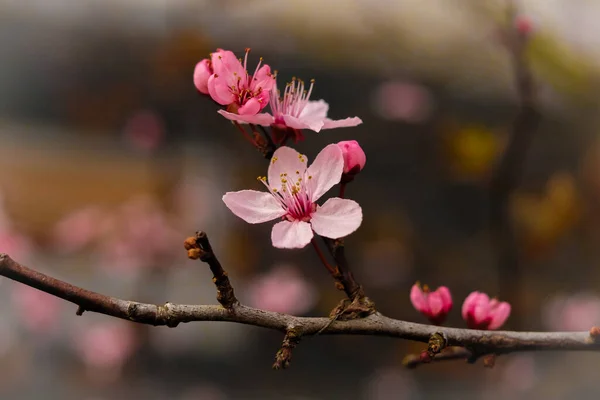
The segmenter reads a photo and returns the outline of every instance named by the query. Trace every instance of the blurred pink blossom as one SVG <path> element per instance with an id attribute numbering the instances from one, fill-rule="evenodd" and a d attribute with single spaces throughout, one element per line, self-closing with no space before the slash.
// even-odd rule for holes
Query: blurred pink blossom
<path id="1" fill-rule="evenodd" d="M 59 324 L 59 316 L 62 306 L 62 301 L 56 297 L 20 283 L 13 283 L 11 286 L 11 302 L 20 321 L 27 329 L 35 333 L 42 334 L 46 334 L 53 329 L 57 328 Z"/>
<path id="2" fill-rule="evenodd" d="M 316 303 L 316 291 L 312 285 L 302 276 L 294 266 L 290 265 L 281 265 L 273 268 L 267 273 L 250 282 L 247 287 L 248 303 L 253 307 L 271 311 L 296 315 L 300 315 L 305 313 L 311 309 Z"/>
<path id="3" fill-rule="evenodd" d="M 136 349 L 135 332 L 131 323 L 123 321 L 113 320 L 89 325 L 77 332 L 74 342 L 75 351 L 83 363 L 89 370 L 91 376 L 95 376 L 99 372 L 110 380 L 117 378 L 120 374 L 122 368 L 128 359 L 132 356 Z"/>
<path id="4" fill-rule="evenodd" d="M 110 221 L 106 211 L 96 206 L 89 206 L 72 212 L 63 217 L 54 227 L 54 242 L 58 251 L 63 252 L 71 252 L 78 251 L 89 245 L 100 237 L 110 227 L 106 224 Z"/>
<path id="5" fill-rule="evenodd" d="M 543 316 L 544 322 L 549 329 L 560 331 L 587 331 L 593 326 L 600 326 L 600 298 L 597 294 L 583 292 L 571 296 L 559 295 L 548 301 L 543 311 Z"/>
<path id="6" fill-rule="evenodd" d="M 470 294 L 465 300 L 462 307 L 462 316 L 470 329 L 491 330 L 495 330 L 502 326 L 509 316 L 511 311 L 511 306 L 506 302 L 500 302 L 496 299 L 490 299 L 487 294 L 475 291 Z"/>
<path id="7" fill-rule="evenodd" d="M 389 81 L 381 84 L 375 93 L 374 98 L 374 108 L 377 110 L 381 117 L 390 120 L 398 120 L 413 124 L 425 122 L 432 113 L 433 105 L 433 100 L 428 90 L 423 86 L 411 82 L 397 81 Z"/>
<path id="8" fill-rule="evenodd" d="M 163 122 L 159 115 L 155 112 L 148 110 L 141 110 L 134 113 L 127 121 L 124 127 L 123 132 L 124 136 L 133 147 L 139 150 L 146 151 L 151 151 L 156 149 L 163 143 L 166 134 Z"/>
<path id="9" fill-rule="evenodd" d="M 4 231 L 0 230 L 0 253 L 5 253 L 9 255 L 14 259 L 20 261 L 26 260 L 31 254 L 33 250 L 33 245 L 30 239 L 26 236 L 12 230 Z"/>
<path id="10" fill-rule="evenodd" d="M 450 291 L 447 287 L 441 286 L 434 291 L 431 291 L 427 285 L 422 286 L 418 283 L 417 283 L 411 287 L 410 300 L 415 309 L 424 315 L 435 325 L 440 325 L 442 324 L 453 307 L 453 303 Z"/>

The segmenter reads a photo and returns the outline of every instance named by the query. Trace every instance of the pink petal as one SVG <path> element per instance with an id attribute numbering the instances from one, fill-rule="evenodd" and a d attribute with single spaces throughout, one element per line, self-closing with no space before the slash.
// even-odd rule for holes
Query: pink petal
<path id="1" fill-rule="evenodd" d="M 322 129 L 323 123 L 323 119 L 301 118 L 297 118 L 290 115 L 283 115 L 283 119 L 286 126 L 295 129 L 309 129 L 318 132 Z"/>
<path id="2" fill-rule="evenodd" d="M 486 320 L 490 317 L 489 298 L 486 294 L 482 293 L 476 298 L 475 304 L 470 315 L 476 324 L 480 324 Z"/>
<path id="3" fill-rule="evenodd" d="M 439 315 L 443 311 L 444 305 L 443 300 L 439 292 L 435 291 L 428 294 L 430 295 L 428 296 L 430 312 L 434 317 Z"/>
<path id="4" fill-rule="evenodd" d="M 511 312 L 511 305 L 506 302 L 501 302 L 498 306 L 492 313 L 492 319 L 488 327 L 489 330 L 493 330 L 497 329 L 502 326 L 509 316 Z"/>
<path id="5" fill-rule="evenodd" d="M 330 144 L 321 151 L 308 169 L 309 180 L 307 184 L 310 188 L 311 200 L 315 202 L 330 189 L 335 185 L 340 182 L 344 164 L 343 155 L 341 149 L 335 144 Z"/>
<path id="6" fill-rule="evenodd" d="M 303 248 L 310 242 L 314 235 L 313 234 L 310 224 L 306 222 L 298 221 L 291 222 L 286 220 L 279 222 L 273 226 L 271 237 L 272 241 L 274 247 L 288 249 L 299 248 Z"/>
<path id="7" fill-rule="evenodd" d="M 262 108 L 261 101 L 258 97 L 253 97 L 247 101 L 238 109 L 238 113 L 241 115 L 254 115 L 258 113 Z"/>
<path id="8" fill-rule="evenodd" d="M 320 208 L 319 206 L 311 218 L 312 229 L 318 234 L 325 237 L 335 239 L 347 236 L 359 228 L 362 221 L 362 210 L 358 203 L 352 200 L 337 198 L 329 198 Z"/>
<path id="9" fill-rule="evenodd" d="M 238 77 L 245 78 L 246 72 L 242 64 L 232 51 L 219 50 L 211 54 L 211 60 L 214 73 L 221 76 L 226 79 L 229 85 L 236 84 Z"/>
<path id="10" fill-rule="evenodd" d="M 282 179 L 284 173 L 295 182 L 297 178 L 295 177 L 302 177 L 307 168 L 307 157 L 299 153 L 291 147 L 283 146 L 276 150 L 269 164 L 268 173 L 268 183 L 271 188 L 276 188 L 281 191 Z"/>
<path id="11" fill-rule="evenodd" d="M 263 91 L 268 93 L 275 85 L 276 82 L 275 79 L 271 73 L 271 69 L 269 65 L 265 64 L 258 70 L 252 82 L 250 82 L 250 88 L 253 92 L 259 89 L 259 87 Z"/>
<path id="12" fill-rule="evenodd" d="M 212 99 L 218 103 L 222 105 L 228 105 L 232 103 L 236 100 L 236 96 L 234 94 L 231 90 L 224 78 L 216 74 L 210 76 L 208 83 L 208 87 L 209 93 Z"/>
<path id="13" fill-rule="evenodd" d="M 418 284 L 414 284 L 411 289 L 410 294 L 410 299 L 413 306 L 416 310 L 422 313 L 429 313 L 429 305 L 427 301 L 426 296 L 421 289 Z"/>
<path id="14" fill-rule="evenodd" d="M 319 100 L 317 101 L 309 101 L 305 106 L 299 116 L 300 119 L 318 120 L 323 121 L 326 119 L 329 107 L 327 103 L 323 100 Z"/>
<path id="15" fill-rule="evenodd" d="M 350 118 L 346 118 L 341 120 L 337 120 L 325 119 L 322 129 L 332 129 L 344 127 L 352 127 L 357 125 L 362 124 L 362 120 L 357 117 L 352 117 Z"/>
<path id="16" fill-rule="evenodd" d="M 223 196 L 223 200 L 228 208 L 237 216 L 247 222 L 253 224 L 270 221 L 286 214 L 286 212 L 275 198 L 270 193 L 251 190 L 244 190 L 236 192 L 228 192 Z"/>
<path id="17" fill-rule="evenodd" d="M 274 121 L 273 116 L 267 113 L 263 113 L 251 115 L 241 115 L 225 111 L 226 110 L 219 110 L 218 113 L 228 119 L 232 121 L 236 121 L 240 123 L 257 124 L 255 125 L 270 126 Z"/>
<path id="18" fill-rule="evenodd" d="M 445 286 L 441 286 L 435 291 L 439 293 L 444 305 L 443 309 L 445 313 L 449 313 L 453 306 L 453 302 L 450 290 L 446 287 Z"/>
<path id="19" fill-rule="evenodd" d="M 260 105 L 260 109 L 262 110 L 263 109 L 269 104 L 270 100 L 270 92 L 268 91 L 261 91 L 260 93 L 255 95 L 255 97 L 258 101 Z"/>
<path id="20" fill-rule="evenodd" d="M 193 79 L 195 85 L 198 91 L 204 94 L 208 94 L 208 79 L 213 73 L 210 63 L 209 59 L 203 59 L 197 64 L 194 70 Z"/>
<path id="21" fill-rule="evenodd" d="M 476 291 L 475 291 L 471 293 L 470 293 L 464 301 L 462 307 L 461 313 L 464 320 L 467 321 L 475 306 L 476 302 L 476 301 L 479 297 L 480 293 Z"/>

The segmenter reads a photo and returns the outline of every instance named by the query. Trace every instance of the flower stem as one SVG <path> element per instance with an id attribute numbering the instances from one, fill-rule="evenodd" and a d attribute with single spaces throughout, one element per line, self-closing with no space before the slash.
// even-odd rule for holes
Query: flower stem
<path id="1" fill-rule="evenodd" d="M 336 273 L 335 269 L 328 263 L 324 255 L 320 249 L 314 238 L 310 240 L 319 258 L 329 272 L 332 275 Z"/>
<path id="2" fill-rule="evenodd" d="M 255 141 L 241 125 L 236 121 L 232 121 L 233 123 L 237 128 L 250 143 L 255 147 L 257 147 L 257 145 Z"/>
<path id="3" fill-rule="evenodd" d="M 344 198 L 346 186 L 346 183 L 344 182 L 343 181 L 340 185 L 340 189 L 339 196 L 340 198 Z"/>

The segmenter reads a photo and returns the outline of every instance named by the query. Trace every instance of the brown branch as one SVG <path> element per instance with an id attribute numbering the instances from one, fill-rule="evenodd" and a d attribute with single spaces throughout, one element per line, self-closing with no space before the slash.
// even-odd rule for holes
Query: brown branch
<path id="1" fill-rule="evenodd" d="M 331 321 L 329 318 L 299 317 L 247 307 L 235 302 L 230 310 L 218 305 L 181 305 L 170 303 L 162 305 L 146 304 L 114 298 L 74 286 L 21 265 L 5 254 L 0 254 L 0 275 L 4 276 L 73 303 L 82 309 L 144 324 L 174 327 L 181 323 L 196 321 L 226 321 L 256 326 L 288 333 L 292 328 L 297 338 L 319 334 L 340 334 L 386 336 L 428 343 L 433 334 L 442 335 L 448 346 L 460 346 L 472 349 L 480 356 L 488 354 L 505 354 L 515 352 L 541 350 L 563 350 L 568 351 L 583 350 L 600 351 L 600 342 L 588 332 L 534 332 L 484 331 L 441 327 L 414 323 L 389 318 L 378 313 L 373 314 L 361 319 Z"/>
<path id="2" fill-rule="evenodd" d="M 208 264 L 213 274 L 213 281 L 217 289 L 217 299 L 220 304 L 229 309 L 239 302 L 235 296 L 234 291 L 227 274 L 222 267 L 218 259 L 214 253 L 209 240 L 205 232 L 197 232 L 195 236 L 187 238 L 184 242 L 184 246 L 188 252 L 188 257 L 192 259 L 199 259 Z"/>
<path id="3" fill-rule="evenodd" d="M 510 27 L 504 33 L 505 44 L 511 56 L 516 83 L 519 103 L 519 110 L 513 122 L 508 144 L 492 176 L 490 184 L 490 226 L 492 234 L 493 244 L 497 252 L 498 268 L 500 272 L 500 290 L 505 298 L 514 304 L 518 303 L 517 299 L 518 287 L 515 282 L 519 275 L 519 263 L 518 250 L 510 218 L 509 201 L 512 193 L 518 185 L 521 172 L 524 166 L 527 153 L 540 119 L 540 114 L 537 107 L 535 83 L 526 58 L 526 49 L 528 42 L 528 37 L 514 28 L 513 22 L 516 14 L 514 6 L 510 5 L 508 15 Z"/>

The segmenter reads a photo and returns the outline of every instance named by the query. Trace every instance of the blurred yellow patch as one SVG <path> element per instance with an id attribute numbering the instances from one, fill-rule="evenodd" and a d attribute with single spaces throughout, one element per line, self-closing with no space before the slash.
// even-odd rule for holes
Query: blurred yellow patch
<path id="1" fill-rule="evenodd" d="M 567 173 L 557 173 L 547 183 L 545 192 L 541 195 L 527 194 L 519 194 L 514 197 L 512 204 L 512 214 L 519 232 L 519 236 L 524 244 L 525 253 L 532 257 L 537 257 L 547 252 L 556 242 L 573 228 L 580 218 L 580 199 L 573 176 Z"/>
<path id="2" fill-rule="evenodd" d="M 475 126 L 469 126 L 453 131 L 447 136 L 446 149 L 453 175 L 457 178 L 463 180 L 479 180 L 488 175 L 494 165 L 496 159 L 504 146 L 504 142 L 501 137 L 485 127 Z"/>

